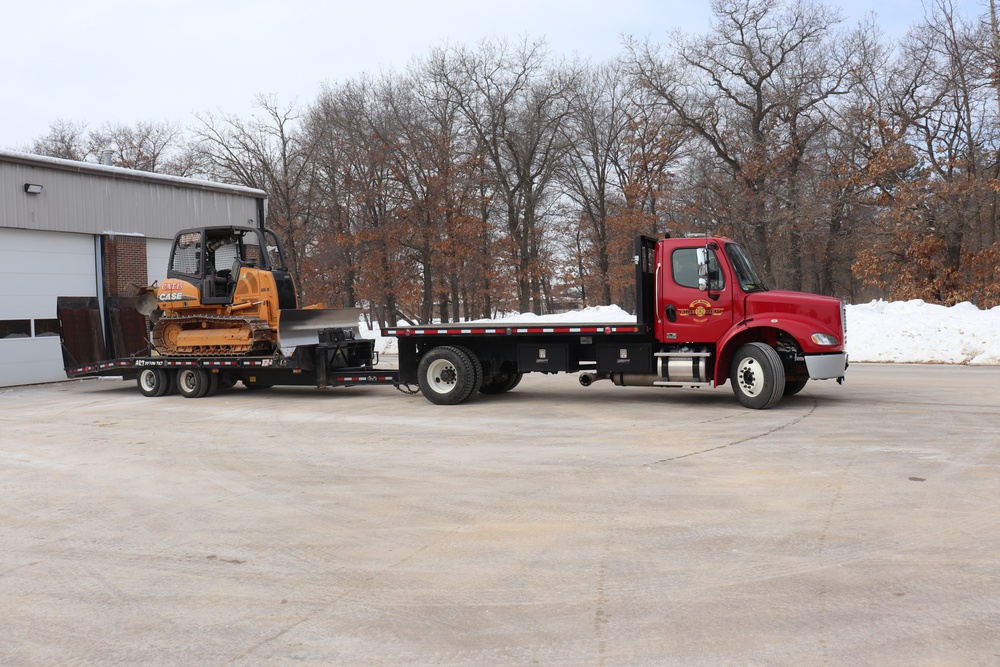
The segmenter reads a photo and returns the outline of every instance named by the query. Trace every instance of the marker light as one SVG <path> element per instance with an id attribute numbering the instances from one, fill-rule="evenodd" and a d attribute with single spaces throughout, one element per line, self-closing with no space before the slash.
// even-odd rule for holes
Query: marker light
<path id="1" fill-rule="evenodd" d="M 813 333 L 811 337 L 812 342 L 818 345 L 825 346 L 837 346 L 841 342 L 834 336 L 823 333 Z"/>

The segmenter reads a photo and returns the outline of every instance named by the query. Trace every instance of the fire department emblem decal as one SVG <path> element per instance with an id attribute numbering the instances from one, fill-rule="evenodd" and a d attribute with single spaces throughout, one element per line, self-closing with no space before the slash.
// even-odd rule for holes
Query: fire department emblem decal
<path id="1" fill-rule="evenodd" d="M 710 317 L 722 315 L 725 308 L 714 307 L 709 301 L 699 299 L 690 303 L 689 307 L 678 309 L 678 315 L 685 317 L 691 317 L 693 322 L 698 323 L 702 323 L 707 322 Z"/>

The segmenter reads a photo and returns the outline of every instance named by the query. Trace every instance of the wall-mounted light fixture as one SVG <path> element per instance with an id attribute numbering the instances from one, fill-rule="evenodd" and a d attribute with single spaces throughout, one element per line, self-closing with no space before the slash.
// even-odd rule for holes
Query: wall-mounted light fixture
<path id="1" fill-rule="evenodd" d="M 29 194 L 40 194 L 43 189 L 42 185 L 38 184 L 24 183 L 24 191 Z"/>

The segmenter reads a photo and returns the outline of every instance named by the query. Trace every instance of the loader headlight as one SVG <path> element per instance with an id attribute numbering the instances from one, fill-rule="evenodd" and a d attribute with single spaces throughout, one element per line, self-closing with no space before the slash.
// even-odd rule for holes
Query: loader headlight
<path id="1" fill-rule="evenodd" d="M 834 336 L 823 333 L 813 333 L 811 337 L 812 342 L 818 345 L 825 346 L 836 346 L 840 344 L 840 341 Z"/>

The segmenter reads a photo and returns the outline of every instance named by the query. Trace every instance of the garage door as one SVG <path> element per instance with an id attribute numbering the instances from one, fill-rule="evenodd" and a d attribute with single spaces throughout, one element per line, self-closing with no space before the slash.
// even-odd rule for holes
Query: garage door
<path id="1" fill-rule="evenodd" d="M 148 238 L 146 240 L 147 267 L 148 283 L 151 284 L 155 281 L 162 282 L 166 277 L 169 256 L 172 245 L 172 240 L 167 240 Z"/>
<path id="2" fill-rule="evenodd" d="M 56 297 L 61 296 L 97 296 L 97 271 L 95 261 L 95 237 L 91 235 L 0 228 L 0 387 L 61 380 L 65 379 L 56 318 Z"/>

